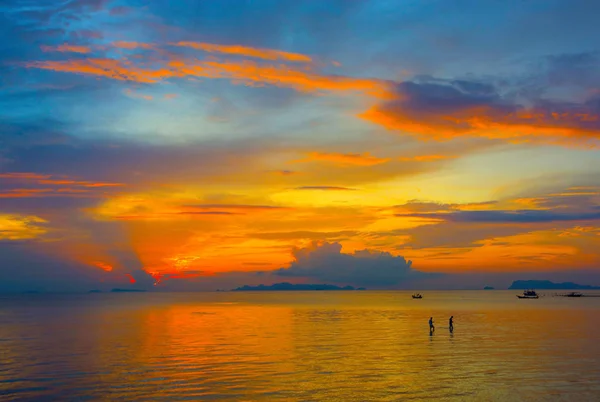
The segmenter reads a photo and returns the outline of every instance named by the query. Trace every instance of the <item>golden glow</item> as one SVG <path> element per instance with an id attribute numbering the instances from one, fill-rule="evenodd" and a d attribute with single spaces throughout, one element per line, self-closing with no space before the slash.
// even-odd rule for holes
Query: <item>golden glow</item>
<path id="1" fill-rule="evenodd" d="M 321 63 L 304 54 L 244 46 L 185 41 L 162 44 L 120 41 L 100 47 L 59 46 L 42 48 L 46 51 L 81 54 L 56 59 L 26 62 L 25 67 L 122 81 L 124 94 L 151 109 L 160 103 L 174 111 L 189 99 L 174 93 L 155 92 L 177 80 L 223 79 L 234 85 L 279 87 L 314 96 L 333 95 L 333 101 L 348 102 L 357 108 L 348 115 L 362 117 L 365 133 L 374 128 L 380 131 L 359 142 L 343 129 L 333 133 L 341 146 L 334 149 L 328 138 L 313 147 L 264 145 L 264 150 L 233 152 L 219 164 L 189 172 L 181 165 L 171 171 L 167 165 L 157 182 L 145 181 L 152 173 L 129 186 L 116 180 L 96 181 L 27 172 L 0 173 L 1 180 L 19 184 L 0 192 L 0 199 L 56 197 L 92 197 L 99 202 L 87 204 L 86 213 L 95 220 L 121 223 L 145 269 L 157 278 L 169 274 L 185 277 L 228 271 L 248 271 L 283 267 L 291 261 L 291 249 L 324 240 L 342 243 L 346 252 L 367 248 L 406 256 L 414 260 L 416 269 L 457 271 L 470 269 L 509 270 L 567 267 L 573 261 L 586 265 L 597 263 L 598 229 L 585 220 L 597 210 L 599 192 L 597 187 L 582 186 L 506 196 L 496 181 L 505 165 L 485 176 L 485 184 L 471 180 L 478 172 L 455 169 L 470 151 L 445 145 L 445 141 L 459 137 L 468 149 L 469 140 L 501 140 L 502 144 L 532 140 L 564 144 L 596 138 L 599 132 L 588 123 L 599 120 L 593 113 L 553 113 L 535 109 L 503 112 L 491 106 L 477 105 L 451 111 L 411 107 L 409 97 L 397 93 L 400 82 L 333 74 L 328 71 L 342 66 L 336 62 Z M 0 237 L 12 240 L 36 238 L 45 233 L 41 218 L 3 215 L 0 221 Z M 79 260 L 109 272 L 117 268 L 99 247 L 82 247 L 70 252 Z M 406 144 L 390 146 L 390 139 L 380 140 L 381 127 L 417 135 L 418 141 L 408 135 Z M 142 107 L 139 116 L 130 119 L 136 127 L 144 124 L 139 117 L 153 121 L 161 120 Z M 229 124 L 229 120 L 209 116 L 200 123 Z M 434 146 L 422 144 L 421 139 L 434 139 Z M 212 99 L 211 107 L 221 103 L 221 99 Z M 314 130 L 321 130 L 319 121 Z"/>
<path id="2" fill-rule="evenodd" d="M 7 214 L 0 214 L 0 240 L 24 240 L 37 238 L 47 233 L 47 229 L 42 225 L 47 223 L 47 221 L 36 216 L 11 215 Z"/>

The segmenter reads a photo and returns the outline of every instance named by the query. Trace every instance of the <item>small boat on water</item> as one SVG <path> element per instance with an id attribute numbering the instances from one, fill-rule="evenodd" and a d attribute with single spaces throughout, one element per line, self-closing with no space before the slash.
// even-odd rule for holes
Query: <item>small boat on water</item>
<path id="1" fill-rule="evenodd" d="M 576 292 L 573 292 L 569 293 L 563 296 L 568 297 L 581 297 L 583 296 L 582 293 Z"/>
<path id="2" fill-rule="evenodd" d="M 422 295 L 418 293 L 414 294 L 412 296 L 413 299 L 422 299 Z"/>
<path id="3" fill-rule="evenodd" d="M 524 290 L 523 295 L 518 295 L 516 296 L 520 299 L 538 299 L 539 297 L 537 293 L 533 290 Z"/>

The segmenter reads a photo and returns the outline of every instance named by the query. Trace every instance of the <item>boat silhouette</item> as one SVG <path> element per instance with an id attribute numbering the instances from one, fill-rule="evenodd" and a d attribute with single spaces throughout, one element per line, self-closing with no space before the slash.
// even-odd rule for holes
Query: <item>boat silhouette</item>
<path id="1" fill-rule="evenodd" d="M 524 290 L 523 293 L 523 295 L 518 295 L 516 296 L 520 299 L 535 299 L 539 298 L 538 294 L 534 291 L 536 290 Z"/>

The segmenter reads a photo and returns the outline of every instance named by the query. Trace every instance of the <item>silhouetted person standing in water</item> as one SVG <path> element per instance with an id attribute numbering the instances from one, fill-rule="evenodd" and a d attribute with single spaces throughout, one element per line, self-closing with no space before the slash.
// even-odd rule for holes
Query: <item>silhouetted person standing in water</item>
<path id="1" fill-rule="evenodd" d="M 452 315 L 449 319 L 449 328 L 450 332 L 453 332 L 453 317 Z"/>
<path id="2" fill-rule="evenodd" d="M 429 322 L 430 334 L 432 334 L 435 330 L 433 319 L 434 318 L 430 317 Z"/>

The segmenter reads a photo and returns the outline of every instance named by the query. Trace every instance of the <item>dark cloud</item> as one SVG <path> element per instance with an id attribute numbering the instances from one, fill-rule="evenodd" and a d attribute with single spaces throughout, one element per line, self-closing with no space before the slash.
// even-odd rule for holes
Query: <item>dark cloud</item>
<path id="1" fill-rule="evenodd" d="M 61 256 L 38 251 L 32 242 L 5 242 L 0 242 L 0 255 L 2 255 L 2 261 L 0 265 L 0 292 L 45 291 L 77 291 L 95 289 L 102 279 L 102 271 L 66 260 Z"/>
<path id="2" fill-rule="evenodd" d="M 594 52 L 571 53 L 552 55 L 543 58 L 539 69 L 542 70 L 542 76 L 545 80 L 548 87 L 564 85 L 576 85 L 586 87 L 600 83 L 600 53 L 593 51 Z"/>
<path id="3" fill-rule="evenodd" d="M 338 243 L 320 243 L 314 242 L 311 247 L 293 250 L 294 261 L 288 267 L 277 270 L 274 274 L 280 276 L 305 278 L 312 281 L 375 287 L 392 287 L 419 277 L 426 274 L 411 269 L 412 262 L 400 256 L 394 256 L 388 253 L 365 249 L 349 254 L 341 253 L 342 245 Z"/>
<path id="4" fill-rule="evenodd" d="M 395 216 L 404 217 L 415 217 L 437 219 L 452 222 L 507 223 L 536 223 L 553 222 L 576 221 L 583 221 L 600 220 L 600 213 L 561 213 L 552 211 L 536 210 L 518 210 L 512 211 L 492 210 L 486 211 L 458 211 L 447 213 L 424 213 L 398 214 Z"/>
<path id="5" fill-rule="evenodd" d="M 492 206 L 498 203 L 495 201 L 490 201 L 473 203 L 457 204 L 439 203 L 416 200 L 411 200 L 404 204 L 395 206 L 394 208 L 399 211 L 403 210 L 416 213 L 428 213 L 444 211 L 453 211 L 478 207 Z"/>
<path id="6" fill-rule="evenodd" d="M 406 99 L 410 100 L 402 105 L 405 110 L 415 113 L 430 113 L 449 114 L 479 106 L 484 105 L 496 108 L 499 114 L 507 114 L 514 111 L 514 107 L 503 102 L 502 97 L 492 85 L 479 82 L 460 80 L 437 80 L 429 77 L 418 81 L 406 81 L 397 85 L 398 99 Z"/>
<path id="7" fill-rule="evenodd" d="M 136 269 L 118 268 L 111 272 L 106 272 L 95 266 L 70 259 L 55 251 L 56 244 L 42 244 L 37 241 L 18 242 L 10 241 L 0 241 L 0 254 L 2 258 L 0 265 L 0 292 L 46 291 L 51 292 L 84 292 L 94 289 L 110 290 L 115 287 L 130 287 L 150 289 L 154 280 L 147 274 Z M 121 255 L 121 263 L 137 266 L 134 259 Z M 127 272 L 137 280 L 137 284 L 131 284 L 126 274 Z"/>
<path id="8" fill-rule="evenodd" d="M 567 188 L 558 192 L 530 198 L 521 198 L 499 201 L 468 204 L 441 204 L 422 201 L 414 201 L 394 207 L 398 217 L 428 219 L 427 223 L 415 228 L 398 230 L 379 234 L 375 233 L 371 236 L 406 236 L 410 239 L 405 241 L 402 246 L 418 249 L 433 248 L 467 248 L 482 247 L 485 241 L 542 230 L 567 229 L 577 225 L 583 225 L 587 223 L 591 226 L 600 219 L 599 209 L 600 197 L 597 187 L 593 186 Z M 537 209 L 490 209 L 495 205 L 501 206 L 507 203 L 514 205 L 534 205 Z"/>
<path id="9" fill-rule="evenodd" d="M 459 80 L 443 80 L 426 77 L 416 81 L 407 81 L 396 85 L 396 98 L 377 106 L 363 114 L 364 118 L 389 128 L 441 139 L 448 139 L 463 135 L 484 136 L 491 138 L 510 138 L 547 141 L 556 140 L 581 142 L 587 144 L 587 140 L 600 139 L 600 104 L 595 95 L 582 102 L 557 101 L 546 99 L 529 99 L 526 104 L 520 104 L 513 98 L 504 94 L 497 88 L 483 82 Z"/>

